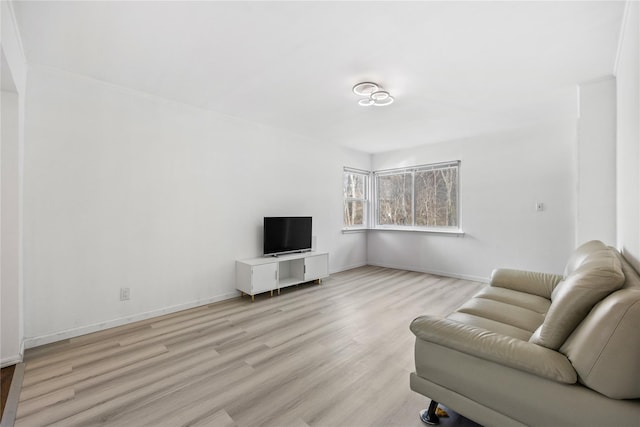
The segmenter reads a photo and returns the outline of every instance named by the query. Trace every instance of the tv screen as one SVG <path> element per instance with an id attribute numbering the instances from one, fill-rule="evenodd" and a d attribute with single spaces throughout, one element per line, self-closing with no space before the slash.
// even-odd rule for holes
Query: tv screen
<path id="1" fill-rule="evenodd" d="M 264 217 L 264 255 L 275 255 L 287 253 L 310 251 L 312 246 L 312 217 Z"/>

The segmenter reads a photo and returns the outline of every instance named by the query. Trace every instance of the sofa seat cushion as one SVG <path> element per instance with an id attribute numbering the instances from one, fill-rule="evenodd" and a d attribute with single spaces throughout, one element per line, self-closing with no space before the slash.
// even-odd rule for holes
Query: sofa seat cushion
<path id="1" fill-rule="evenodd" d="M 501 301 L 485 298 L 486 294 L 473 298 L 463 305 L 454 313 L 446 318 L 456 321 L 456 314 L 463 314 L 470 315 L 485 319 L 514 328 L 528 332 L 529 336 L 541 325 L 544 320 L 544 314 L 527 308 Z M 487 329 L 495 332 L 504 333 L 504 330 L 492 328 Z M 523 335 L 518 334 L 519 338 Z M 478 326 L 485 327 L 480 325 L 476 323 Z"/>
<path id="2" fill-rule="evenodd" d="M 554 274 L 504 268 L 494 269 L 491 275 L 490 286 L 494 288 L 503 288 L 519 292 L 530 295 L 536 295 L 549 300 L 554 289 L 564 279 L 563 275 Z"/>
<path id="3" fill-rule="evenodd" d="M 459 323 L 484 329 L 491 332 L 518 339 L 525 341 L 528 341 L 533 332 L 503 323 L 483 317 L 465 313 L 455 312 L 446 317 L 447 320 L 451 320 Z"/>
<path id="4" fill-rule="evenodd" d="M 531 337 L 530 342 L 555 350 L 559 349 L 568 337 L 589 312 L 593 306 L 611 293 L 621 288 L 625 280 L 620 261 L 613 250 L 605 246 L 601 249 L 595 249 L 580 259 L 580 263 L 565 280 L 556 286 L 551 296 L 552 302 L 544 321 Z"/>
<path id="5" fill-rule="evenodd" d="M 417 338 L 415 352 L 416 373 L 420 376 L 427 378 L 432 372 L 425 366 L 432 363 L 427 361 L 430 357 L 429 352 L 420 350 L 432 343 L 452 350 L 518 370 L 523 371 L 558 382 L 572 384 L 576 382 L 577 375 L 567 357 L 560 353 L 519 339 L 492 332 L 475 326 L 433 316 L 420 316 L 411 323 L 410 329 Z"/>
<path id="6" fill-rule="evenodd" d="M 509 289 L 497 287 L 487 287 L 473 297 L 485 299 L 501 302 L 533 311 L 542 315 L 546 315 L 551 303 L 549 299 L 534 295 Z"/>

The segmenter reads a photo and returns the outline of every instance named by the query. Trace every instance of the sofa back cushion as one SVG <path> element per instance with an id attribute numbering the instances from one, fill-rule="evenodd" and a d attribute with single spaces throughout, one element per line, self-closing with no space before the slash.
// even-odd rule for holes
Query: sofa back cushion
<path id="1" fill-rule="evenodd" d="M 615 252 L 621 262 L 623 273 L 625 276 L 625 282 L 622 288 L 625 289 L 635 289 L 640 290 L 640 276 L 638 273 L 624 257 L 621 253 L 615 250 Z"/>
<path id="2" fill-rule="evenodd" d="M 596 305 L 586 318 L 575 330 L 562 346 L 560 350 L 571 362 L 578 375 L 579 382 L 604 395 L 616 399 L 640 399 L 640 289 L 626 288 L 613 293 Z"/>
<path id="3" fill-rule="evenodd" d="M 589 253 L 580 257 L 580 262 L 575 264 L 575 268 L 565 280 L 559 283 L 553 291 L 551 297 L 551 304 L 543 323 L 533 334 L 528 341 L 555 350 L 559 349 L 567 338 L 586 316 L 593 307 L 597 303 L 614 291 L 621 288 L 624 282 L 624 276 L 619 259 L 613 250 L 603 245 L 591 245 Z"/>
<path id="4" fill-rule="evenodd" d="M 571 275 L 585 260 L 590 254 L 596 251 L 602 250 L 608 247 L 602 242 L 597 240 L 593 240 L 583 244 L 574 250 L 570 256 L 565 267 L 564 274 L 565 277 Z"/>

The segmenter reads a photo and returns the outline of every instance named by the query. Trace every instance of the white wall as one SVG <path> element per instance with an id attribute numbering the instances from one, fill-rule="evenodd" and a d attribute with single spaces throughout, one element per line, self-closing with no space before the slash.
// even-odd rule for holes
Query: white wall
<path id="1" fill-rule="evenodd" d="M 390 231 L 371 231 L 368 240 L 368 258 L 370 264 L 415 270 L 477 280 L 487 280 L 493 268 L 505 267 L 561 273 L 568 255 L 574 246 L 575 170 L 576 121 L 570 121 L 504 133 L 423 146 L 418 148 L 374 155 L 372 163 L 375 170 L 455 160 L 461 160 L 460 179 L 460 194 L 463 237 L 412 232 Z M 535 212 L 535 202 L 544 202 L 545 211 Z"/>
<path id="2" fill-rule="evenodd" d="M 24 108 L 24 99 L 26 80 L 26 67 L 24 55 L 11 4 L 3 0 L 0 4 L 1 28 L 0 51 L 2 71 L 1 118 L 2 123 L 1 160 L 0 174 L 2 183 L 0 193 L 1 206 L 0 217 L 0 366 L 5 366 L 21 362 L 23 354 L 23 320 L 22 235 L 22 168 Z"/>
<path id="3" fill-rule="evenodd" d="M 640 69 L 639 65 L 640 47 L 640 3 L 628 1 L 625 16 L 625 22 L 621 36 L 616 67 L 617 95 L 617 210 L 618 227 L 617 234 L 618 241 L 617 246 L 638 271 L 640 271 L 640 125 Z"/>
<path id="4" fill-rule="evenodd" d="M 22 350 L 21 319 L 20 260 L 20 245 L 19 164 L 19 130 L 18 93 L 2 91 L 0 95 L 1 121 L 1 206 L 0 227 L 1 233 L 0 278 L 2 285 L 0 291 L 0 323 L 2 327 L 2 342 L 0 346 L 0 353 L 3 366 L 20 362 Z"/>
<path id="5" fill-rule="evenodd" d="M 2 0 L 0 4 L 1 30 L 0 34 L 2 50 L 8 63 L 15 89 L 18 94 L 22 95 L 26 86 L 26 70 L 27 68 L 21 40 L 18 30 L 12 5 L 13 1 L 8 1 Z"/>
<path id="6" fill-rule="evenodd" d="M 25 161 L 25 330 L 28 347 L 167 312 L 234 296 L 234 260 L 261 255 L 262 216 L 312 215 L 317 249 L 330 252 L 330 268 L 332 272 L 366 264 L 366 234 L 342 234 L 342 166 L 370 168 L 370 155 L 313 142 L 291 134 L 55 70 L 33 67 L 29 73 Z M 119 288 L 131 288 L 131 301 L 119 302 Z"/>
<path id="7" fill-rule="evenodd" d="M 616 82 L 614 77 L 607 77 L 596 81 L 580 84 L 580 117 L 578 128 L 577 163 L 578 175 L 577 199 L 576 246 L 591 240 L 600 240 L 609 245 L 616 246 L 616 94 Z"/>

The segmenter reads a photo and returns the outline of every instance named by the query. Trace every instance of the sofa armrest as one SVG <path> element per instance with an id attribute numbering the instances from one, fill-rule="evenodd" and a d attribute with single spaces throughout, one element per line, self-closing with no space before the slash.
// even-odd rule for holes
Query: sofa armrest
<path id="1" fill-rule="evenodd" d="M 536 295 L 549 299 L 551 299 L 551 294 L 558 283 L 565 278 L 561 275 L 510 269 L 497 269 L 492 272 L 490 286 L 500 287 Z"/>
<path id="2" fill-rule="evenodd" d="M 525 341 L 492 332 L 484 329 L 450 320 L 432 316 L 420 316 L 412 322 L 410 328 L 417 338 L 453 349 L 467 354 L 562 383 L 572 384 L 577 381 L 577 374 L 567 357 L 556 351 Z"/>

